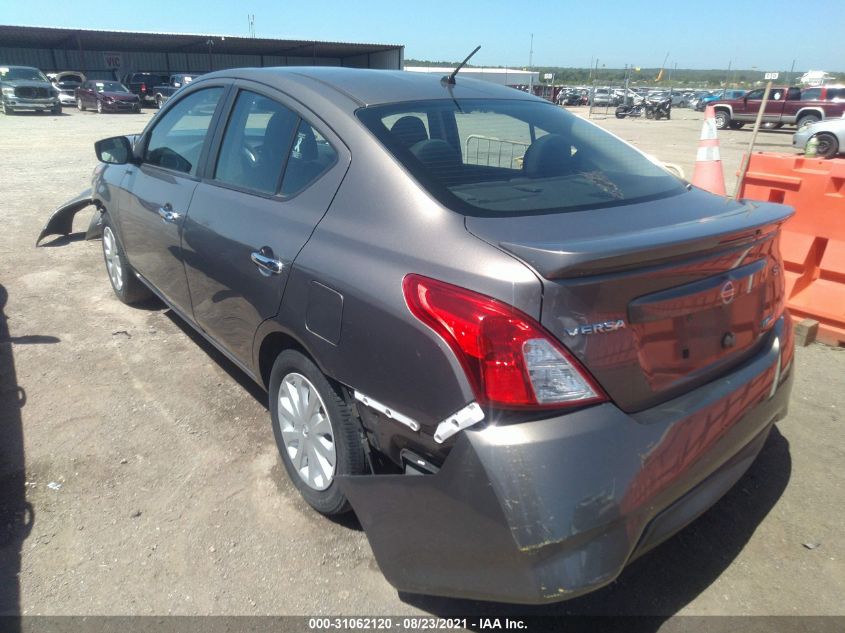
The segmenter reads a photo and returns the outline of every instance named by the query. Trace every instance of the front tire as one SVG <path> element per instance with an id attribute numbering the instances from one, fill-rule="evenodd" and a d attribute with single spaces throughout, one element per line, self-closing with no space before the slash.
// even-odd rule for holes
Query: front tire
<path id="1" fill-rule="evenodd" d="M 97 100 L 97 112 L 100 114 L 104 113 L 103 112 L 103 108 L 102 101 Z"/>
<path id="2" fill-rule="evenodd" d="M 4 115 L 9 116 L 14 115 L 14 109 L 6 104 L 4 101 L 2 105 L 2 110 Z"/>
<path id="3" fill-rule="evenodd" d="M 110 283 L 115 294 L 122 303 L 133 305 L 148 300 L 153 296 L 151 291 L 135 276 L 134 272 L 129 264 L 109 216 L 104 214 L 103 221 L 103 237 L 102 242 L 104 259 Z"/>
<path id="4" fill-rule="evenodd" d="M 723 130 L 729 127 L 731 120 L 729 115 L 725 110 L 720 110 L 715 113 L 715 122 L 717 130 Z"/>
<path id="5" fill-rule="evenodd" d="M 319 512 L 326 515 L 335 515 L 350 511 L 350 505 L 337 484 L 337 476 L 367 473 L 360 426 L 339 385 L 329 380 L 311 360 L 296 350 L 286 350 L 276 359 L 270 377 L 269 392 L 272 426 L 278 449 L 288 475 L 306 502 Z"/>
<path id="6" fill-rule="evenodd" d="M 814 136 L 816 137 L 818 143 L 817 148 L 817 155 L 819 158 L 830 159 L 835 157 L 839 151 L 839 145 L 837 137 L 833 134 L 826 132 L 820 132 Z"/>
<path id="7" fill-rule="evenodd" d="M 81 98 L 77 98 L 77 107 L 79 111 L 85 111 L 86 109 L 86 107 L 84 106 Z"/>

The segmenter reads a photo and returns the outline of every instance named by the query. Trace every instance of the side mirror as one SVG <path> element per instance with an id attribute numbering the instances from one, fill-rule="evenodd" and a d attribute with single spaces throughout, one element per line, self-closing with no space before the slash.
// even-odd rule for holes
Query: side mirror
<path id="1" fill-rule="evenodd" d="M 132 146 L 128 138 L 124 136 L 116 136 L 95 142 L 95 150 L 98 160 L 104 163 L 111 164 L 126 164 L 132 162 Z"/>

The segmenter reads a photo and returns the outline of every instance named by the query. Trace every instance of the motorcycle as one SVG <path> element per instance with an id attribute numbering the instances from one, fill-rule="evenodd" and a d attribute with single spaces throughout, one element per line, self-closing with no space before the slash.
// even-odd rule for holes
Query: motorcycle
<path id="1" fill-rule="evenodd" d="M 621 105 L 615 109 L 615 114 L 616 118 L 621 119 L 628 117 L 637 117 L 644 116 L 649 119 L 659 120 L 665 118 L 669 119 L 671 115 L 671 99 L 667 98 L 658 102 L 650 101 L 645 99 L 635 104 L 630 104 Z"/>

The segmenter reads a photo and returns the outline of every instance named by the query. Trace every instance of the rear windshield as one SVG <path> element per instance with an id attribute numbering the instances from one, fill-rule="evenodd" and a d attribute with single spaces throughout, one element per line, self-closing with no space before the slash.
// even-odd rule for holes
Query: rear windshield
<path id="1" fill-rule="evenodd" d="M 435 100 L 367 107 L 357 110 L 358 117 L 427 190 L 448 207 L 468 215 L 494 216 L 560 212 L 640 202 L 684 192 L 684 185 L 631 147 L 594 125 L 550 103 L 528 100 Z"/>

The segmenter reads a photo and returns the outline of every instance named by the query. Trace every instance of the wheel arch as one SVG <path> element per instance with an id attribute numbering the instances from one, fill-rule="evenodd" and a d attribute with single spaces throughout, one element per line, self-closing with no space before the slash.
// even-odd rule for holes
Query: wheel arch
<path id="1" fill-rule="evenodd" d="M 800 122 L 801 119 L 808 114 L 811 114 L 819 116 L 821 121 L 825 119 L 825 113 L 823 109 L 819 107 L 816 106 L 812 107 L 806 107 L 799 109 L 797 113 L 795 118 L 796 122 Z"/>
<path id="2" fill-rule="evenodd" d="M 290 333 L 279 329 L 277 322 L 270 322 L 274 327 L 263 333 L 260 327 L 256 339 L 254 357 L 255 373 L 264 389 L 268 391 L 271 371 L 276 358 L 284 351 L 291 349 L 298 351 L 307 357 L 325 373 L 324 369 L 318 360 L 305 346 L 301 341 Z"/>

